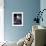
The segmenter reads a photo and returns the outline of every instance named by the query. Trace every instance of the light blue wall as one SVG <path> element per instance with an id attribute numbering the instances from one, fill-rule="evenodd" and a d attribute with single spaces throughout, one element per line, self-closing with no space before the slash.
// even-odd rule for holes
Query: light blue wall
<path id="1" fill-rule="evenodd" d="M 30 30 L 31 32 L 32 25 L 32 21 L 34 17 L 36 17 L 35 11 L 36 13 L 38 9 L 39 12 L 40 6 L 40 0 L 5 0 L 4 3 L 5 1 L 4 5 L 5 5 L 4 9 L 5 7 L 4 12 L 4 30 L 5 34 L 4 32 L 5 38 L 5 40 L 10 41 L 17 41 L 21 38 L 25 36 Z M 24 26 L 22 27 L 13 27 L 12 24 L 12 12 L 16 11 L 14 12 L 18 11 L 16 12 L 20 11 L 18 12 L 22 11 L 24 13 L 23 17 L 24 15 Z"/>
<path id="2" fill-rule="evenodd" d="M 43 16 L 43 23 L 41 20 L 40 25 L 41 25 L 46 27 L 46 10 L 43 12 L 42 18 Z M 41 0 L 40 3 L 40 10 L 43 11 L 41 10 L 46 9 L 46 4 L 46 0 Z"/>

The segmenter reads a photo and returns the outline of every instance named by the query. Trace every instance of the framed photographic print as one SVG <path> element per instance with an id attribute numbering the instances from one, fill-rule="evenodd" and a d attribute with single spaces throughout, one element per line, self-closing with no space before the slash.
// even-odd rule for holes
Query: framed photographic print
<path id="1" fill-rule="evenodd" d="M 23 26 L 23 12 L 12 12 L 12 26 Z"/>

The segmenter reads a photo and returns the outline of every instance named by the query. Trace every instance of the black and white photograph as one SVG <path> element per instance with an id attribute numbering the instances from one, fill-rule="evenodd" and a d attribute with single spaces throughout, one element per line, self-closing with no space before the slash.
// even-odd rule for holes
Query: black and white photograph
<path id="1" fill-rule="evenodd" d="M 23 12 L 13 12 L 12 15 L 12 26 L 23 26 Z"/>

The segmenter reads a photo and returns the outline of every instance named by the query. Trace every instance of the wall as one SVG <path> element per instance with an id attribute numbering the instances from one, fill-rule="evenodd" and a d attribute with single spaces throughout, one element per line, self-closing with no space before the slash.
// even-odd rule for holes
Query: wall
<path id="1" fill-rule="evenodd" d="M 46 0 L 40 0 L 40 7 L 41 11 L 44 9 L 46 9 L 46 4 Z M 43 23 L 41 20 L 40 25 L 45 26 L 46 26 L 46 19 L 45 21 L 46 17 L 46 10 L 43 12 L 42 18 L 43 16 Z"/>
<path id="2" fill-rule="evenodd" d="M 34 14 L 40 10 L 40 0 L 4 0 L 5 3 L 3 4 L 5 5 L 4 10 L 4 32 L 5 40 L 10 41 L 17 41 L 21 38 L 25 36 L 30 30 L 31 32 L 32 26 L 32 22 L 34 18 L 35 16 L 36 18 L 36 14 Z M 13 27 L 12 24 L 12 12 L 16 11 L 14 12 L 18 11 L 16 12 L 21 11 L 24 13 L 24 26 L 22 27 Z"/>
<path id="3" fill-rule="evenodd" d="M 4 41 L 4 0 L 1 0 L 0 3 L 0 42 Z"/>

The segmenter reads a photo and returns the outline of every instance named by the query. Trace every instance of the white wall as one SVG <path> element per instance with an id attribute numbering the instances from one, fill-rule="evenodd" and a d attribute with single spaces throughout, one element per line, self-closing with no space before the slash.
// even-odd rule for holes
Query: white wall
<path id="1" fill-rule="evenodd" d="M 3 42 L 4 40 L 4 0 L 0 0 L 0 42 Z"/>

